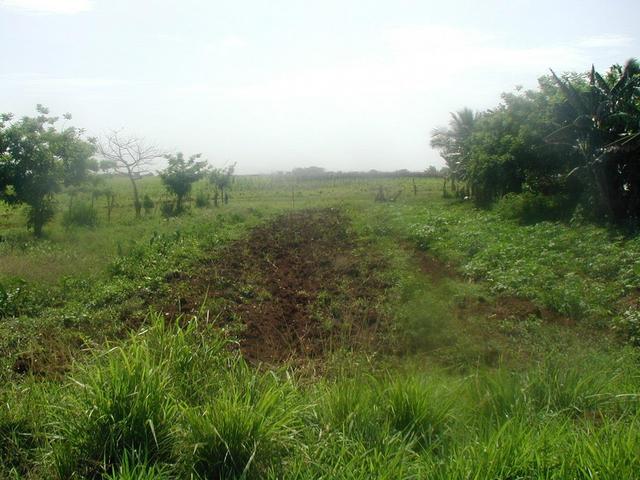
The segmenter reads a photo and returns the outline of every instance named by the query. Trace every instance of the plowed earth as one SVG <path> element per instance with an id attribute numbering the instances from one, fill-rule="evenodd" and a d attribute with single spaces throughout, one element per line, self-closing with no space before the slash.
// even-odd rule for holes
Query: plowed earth
<path id="1" fill-rule="evenodd" d="M 350 230 L 348 218 L 337 209 L 317 209 L 284 214 L 264 225 L 254 228 L 247 237 L 231 243 L 218 255 L 186 278 L 174 279 L 174 295 L 166 309 L 168 315 L 198 313 L 202 316 L 205 310 L 218 312 L 215 321 L 219 326 L 236 330 L 240 339 L 240 347 L 245 357 L 251 360 L 277 362 L 296 357 L 316 357 L 337 346 L 354 346 L 379 341 L 379 334 L 385 324 L 382 300 L 388 285 L 384 278 L 385 261 L 357 241 Z"/>

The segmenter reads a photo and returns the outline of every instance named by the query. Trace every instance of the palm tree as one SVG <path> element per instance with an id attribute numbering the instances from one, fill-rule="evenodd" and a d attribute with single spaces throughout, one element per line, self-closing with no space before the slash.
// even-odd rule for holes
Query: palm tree
<path id="1" fill-rule="evenodd" d="M 588 185 L 592 185 L 609 218 L 617 221 L 629 218 L 639 219 L 640 215 L 640 99 L 640 65 L 637 60 L 631 59 L 622 67 L 615 64 L 603 78 L 592 65 L 587 84 L 583 86 L 559 77 L 551 70 L 554 79 L 573 111 L 572 117 L 567 119 L 562 127 L 548 137 L 548 141 L 569 144 L 579 152 L 582 164 L 572 170 L 569 175 L 582 175 Z"/>
<path id="2" fill-rule="evenodd" d="M 466 107 L 456 112 L 452 112 L 448 127 L 440 127 L 432 130 L 430 144 L 432 148 L 440 151 L 440 155 L 445 161 L 449 171 L 448 175 L 452 186 L 452 190 L 456 191 L 456 181 L 464 183 L 467 179 L 466 170 L 468 159 L 468 152 L 467 143 L 473 132 L 474 126 L 480 115 L 472 110 Z"/>

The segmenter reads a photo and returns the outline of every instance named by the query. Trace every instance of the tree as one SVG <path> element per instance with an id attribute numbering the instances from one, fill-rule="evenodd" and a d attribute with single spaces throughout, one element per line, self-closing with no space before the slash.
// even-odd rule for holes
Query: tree
<path id="1" fill-rule="evenodd" d="M 449 176 L 453 190 L 456 191 L 456 181 L 461 182 L 466 181 L 468 142 L 477 121 L 481 115 L 466 107 L 456 112 L 452 112 L 448 127 L 440 127 L 433 130 L 431 134 L 431 147 L 440 151 L 440 155 L 445 161 L 448 168 Z"/>
<path id="2" fill-rule="evenodd" d="M 640 218 L 640 110 L 640 62 L 631 58 L 624 66 L 615 65 L 603 76 L 592 67 L 586 83 L 567 78 L 561 78 L 552 71 L 552 76 L 571 108 L 559 129 L 547 137 L 550 142 L 565 145 L 579 152 L 580 163 L 568 175 L 578 177 L 597 200 L 595 206 L 601 208 L 609 219 L 618 222 L 631 219 L 637 222 Z"/>
<path id="3" fill-rule="evenodd" d="M 191 190 L 192 184 L 204 176 L 207 170 L 207 161 L 196 161 L 201 157 L 201 153 L 193 155 L 186 160 L 182 152 L 179 152 L 175 155 L 169 154 L 165 156 L 169 163 L 168 167 L 160 173 L 162 181 L 170 192 L 176 195 L 176 212 L 180 213 L 183 208 L 182 202 L 184 198 Z"/>
<path id="4" fill-rule="evenodd" d="M 230 187 L 233 181 L 233 174 L 235 170 L 235 163 L 224 168 L 214 169 L 210 172 L 209 181 L 215 186 L 214 199 L 214 205 L 218 206 L 219 199 L 226 205 L 228 202 L 228 195 L 227 191 Z"/>
<path id="5" fill-rule="evenodd" d="M 474 131 L 469 140 L 466 164 L 466 177 L 470 192 L 476 202 L 480 204 L 487 204 L 509 193 L 520 193 L 525 189 L 533 191 L 545 189 L 542 193 L 555 193 L 553 184 L 571 157 L 571 153 L 544 142 L 545 137 L 554 130 L 553 105 L 555 101 L 562 102 L 553 95 L 553 91 L 539 89 L 502 94 L 502 102 L 495 108 L 484 113 L 475 125 Z"/>
<path id="6" fill-rule="evenodd" d="M 104 158 L 100 165 L 102 169 L 111 169 L 118 173 L 125 174 L 129 178 L 132 188 L 134 210 L 137 218 L 141 216 L 142 207 L 136 182 L 143 175 L 149 172 L 149 168 L 154 159 L 164 156 L 154 145 L 147 145 L 143 139 L 131 136 L 123 136 L 120 131 L 111 131 L 98 145 L 98 152 Z"/>
<path id="7" fill-rule="evenodd" d="M 545 138 L 557 128 L 557 117 L 564 115 L 566 100 L 550 77 L 541 77 L 538 89 L 522 91 L 519 87 L 515 93 L 503 93 L 501 103 L 495 108 L 476 114 L 466 108 L 452 115 L 449 127 L 434 130 L 431 141 L 433 147 L 439 149 L 450 170 L 449 176 L 452 182 L 464 182 L 463 194 L 472 197 L 477 204 L 486 205 L 508 193 L 519 193 L 525 190 L 533 193 L 552 194 L 566 194 L 566 182 L 562 175 L 574 166 L 575 154 L 568 148 L 546 142 Z"/>
<path id="8" fill-rule="evenodd" d="M 49 110 L 41 105 L 37 105 L 37 117 L 25 117 L 15 122 L 11 114 L 0 115 L 0 199 L 10 204 L 28 204 L 27 226 L 32 228 L 36 237 L 42 236 L 44 225 L 54 216 L 54 195 L 63 186 L 77 185 L 85 179 L 95 148 L 94 139 L 84 139 L 84 130 L 71 127 L 66 127 L 60 130 L 55 126 L 59 119 L 49 115 Z M 71 114 L 64 114 L 64 120 L 71 120 Z"/>

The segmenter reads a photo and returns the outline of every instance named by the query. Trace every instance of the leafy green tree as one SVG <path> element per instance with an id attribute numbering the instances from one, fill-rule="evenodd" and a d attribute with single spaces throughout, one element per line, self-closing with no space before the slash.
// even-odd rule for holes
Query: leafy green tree
<path id="1" fill-rule="evenodd" d="M 235 163 L 224 168 L 214 169 L 211 172 L 209 176 L 209 182 L 214 185 L 215 189 L 214 194 L 214 205 L 218 207 L 219 200 L 225 204 L 228 204 L 228 192 L 233 182 L 233 176 L 235 169 Z"/>
<path id="2" fill-rule="evenodd" d="M 169 163 L 167 168 L 159 174 L 162 181 L 170 192 L 176 195 L 176 212 L 181 212 L 183 208 L 183 198 L 190 193 L 193 183 L 194 183 L 205 175 L 207 168 L 207 161 L 198 161 L 202 154 L 192 155 L 189 159 L 185 159 L 184 154 L 180 152 L 175 155 L 170 154 L 165 156 Z"/>
<path id="3" fill-rule="evenodd" d="M 557 88 L 548 88 L 545 83 L 546 79 L 541 79 L 540 89 L 503 94 L 501 105 L 484 113 L 476 124 L 468 142 L 468 153 L 466 175 L 470 191 L 477 203 L 487 204 L 508 193 L 519 193 L 524 190 L 548 194 L 555 193 L 564 186 L 560 178 L 572 158 L 572 153 L 566 149 L 548 143 L 544 140 L 555 128 L 554 118 L 556 106 L 564 102 L 563 98 L 556 95 Z"/>
<path id="4" fill-rule="evenodd" d="M 518 193 L 526 190 L 533 193 L 556 194 L 566 188 L 564 174 L 575 166 L 575 153 L 565 146 L 550 143 L 545 140 L 558 126 L 562 117 L 566 116 L 567 102 L 560 90 L 551 77 L 541 77 L 537 90 L 529 90 L 503 94 L 501 103 L 495 108 L 475 114 L 467 108 L 453 114 L 448 128 L 435 129 L 432 134 L 431 145 L 440 151 L 450 170 L 449 177 L 454 187 L 456 181 L 464 185 L 459 193 L 471 196 L 477 204 L 486 205 L 508 193 Z"/>
<path id="5" fill-rule="evenodd" d="M 95 148 L 93 139 L 84 140 L 84 131 L 73 127 L 55 128 L 59 118 L 50 116 L 47 108 L 37 105 L 38 116 L 25 117 L 14 122 L 12 114 L 4 114 L 0 116 L 0 199 L 10 204 L 24 204 L 28 206 L 27 224 L 38 238 L 42 235 L 44 225 L 54 216 L 54 194 L 64 186 L 76 185 L 85 180 Z M 71 120 L 71 114 L 64 114 L 64 120 Z"/>

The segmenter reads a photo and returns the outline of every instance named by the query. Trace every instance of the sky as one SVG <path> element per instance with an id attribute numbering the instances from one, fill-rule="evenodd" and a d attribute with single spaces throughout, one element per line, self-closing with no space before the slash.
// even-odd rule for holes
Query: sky
<path id="1" fill-rule="evenodd" d="M 598 70 L 640 55 L 637 0 L 535 0 L 434 1 L 385 0 L 0 0 L 0 111 L 32 116 L 38 103 L 45 104 L 53 114 L 73 113 L 73 124 L 100 138 L 114 128 L 138 136 L 168 152 L 201 153 L 216 167 L 236 162 L 238 173 L 266 173 L 313 165 L 332 170 L 423 170 L 430 165 L 442 166 L 442 159 L 428 146 L 431 129 L 448 123 L 450 112 L 466 106 L 480 111 L 497 105 L 501 93 L 522 86 L 532 89 L 550 67 L 557 71 L 587 71 L 593 62 Z"/>

